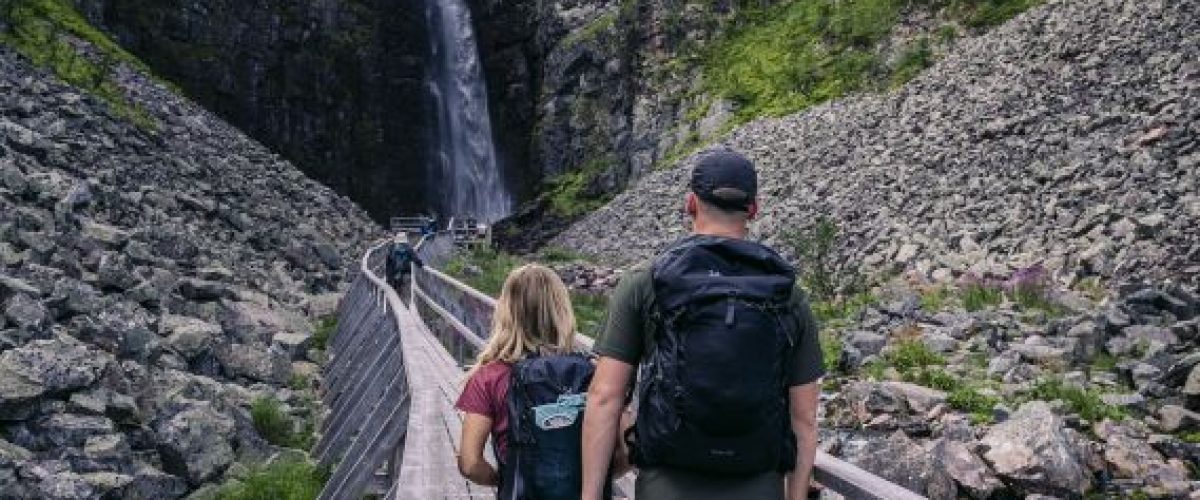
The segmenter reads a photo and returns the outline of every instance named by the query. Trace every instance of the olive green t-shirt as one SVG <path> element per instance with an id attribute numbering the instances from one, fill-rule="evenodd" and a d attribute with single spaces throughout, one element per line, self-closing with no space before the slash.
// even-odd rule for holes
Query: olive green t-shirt
<path id="1" fill-rule="evenodd" d="M 668 467 L 656 467 L 641 470 L 636 481 L 636 497 L 657 500 L 702 500 L 707 499 L 782 500 L 784 493 L 782 473 L 766 472 L 745 477 L 711 476 Z M 612 358 L 635 366 L 639 364 L 646 348 L 647 320 L 652 311 L 654 291 L 649 263 L 634 268 L 623 276 L 610 300 L 607 321 L 593 349 L 598 355 Z M 817 324 L 803 292 L 798 290 L 791 296 L 799 324 L 797 341 L 788 355 L 792 361 L 788 375 L 788 382 L 791 387 L 816 382 L 824 373 Z"/>

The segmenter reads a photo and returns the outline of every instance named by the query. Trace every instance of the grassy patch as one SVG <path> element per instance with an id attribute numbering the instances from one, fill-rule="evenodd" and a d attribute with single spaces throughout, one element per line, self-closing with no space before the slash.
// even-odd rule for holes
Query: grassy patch
<path id="1" fill-rule="evenodd" d="M 1122 419 L 1127 415 L 1119 408 L 1105 404 L 1101 399 L 1098 391 L 1085 389 L 1065 384 L 1058 378 L 1047 378 L 1037 382 L 1033 388 L 1026 396 L 1027 400 L 1036 400 L 1051 401 L 1058 400 L 1063 401 L 1070 410 L 1088 421 L 1097 422 L 1106 418 L 1116 420 Z"/>
<path id="2" fill-rule="evenodd" d="M 984 394 L 974 388 L 967 386 L 961 386 L 951 391 L 946 402 L 954 409 L 971 414 L 972 423 L 990 423 L 993 419 L 993 408 L 1000 402 L 999 398 Z"/>
<path id="3" fill-rule="evenodd" d="M 11 47 L 40 67 L 47 68 L 63 81 L 105 101 L 115 114 L 144 129 L 151 130 L 158 126 L 147 111 L 129 100 L 117 85 L 115 71 L 118 64 L 125 63 L 147 74 L 149 69 L 94 27 L 65 0 L 0 0 L 0 13 L 7 22 L 7 29 L 0 33 L 0 42 Z M 94 60 L 81 54 L 71 43 L 72 38 L 81 40 L 95 47 L 98 57 Z"/>
<path id="4" fill-rule="evenodd" d="M 952 301 L 953 295 L 949 289 L 945 287 L 937 287 L 922 291 L 920 298 L 920 304 L 922 309 L 929 312 L 936 312 L 944 310 Z"/>
<path id="5" fill-rule="evenodd" d="M 943 391 L 953 391 L 959 389 L 962 385 L 961 381 L 957 378 L 940 369 L 921 369 L 904 373 L 902 377 L 905 381 L 931 388 Z"/>
<path id="6" fill-rule="evenodd" d="M 1200 444 L 1200 431 L 1196 431 L 1192 432 L 1186 432 L 1179 435 L 1179 438 L 1183 441 L 1192 444 Z"/>
<path id="7" fill-rule="evenodd" d="M 338 320 L 337 315 L 333 315 L 322 318 L 317 322 L 312 340 L 312 344 L 313 348 L 323 351 L 327 349 L 329 341 L 331 340 L 336 332 Z"/>
<path id="8" fill-rule="evenodd" d="M 538 258 L 543 261 L 549 263 L 567 263 L 583 261 L 589 261 L 588 257 L 578 252 L 565 248 L 553 246 L 549 246 L 542 249 L 538 254 Z"/>
<path id="9" fill-rule="evenodd" d="M 274 445 L 304 450 L 310 449 L 312 442 L 312 435 L 316 422 L 310 418 L 304 422 L 304 428 L 301 432 L 294 431 L 294 420 L 284 411 L 280 402 L 272 397 L 259 397 L 251 404 L 251 415 L 254 427 L 265 440 Z"/>
<path id="10" fill-rule="evenodd" d="M 901 86 L 916 76 L 922 71 L 933 64 L 933 53 L 929 39 L 922 37 L 910 45 L 900 57 L 890 77 L 890 82 L 893 87 Z"/>
<path id="11" fill-rule="evenodd" d="M 940 366 L 946 363 L 945 358 L 930 349 L 922 342 L 918 340 L 908 340 L 897 344 L 884 354 L 884 360 L 889 364 L 902 372 L 910 370 L 932 366 Z"/>
<path id="12" fill-rule="evenodd" d="M 566 46 L 570 46 L 596 39 L 602 33 L 612 30 L 616 24 L 619 12 L 614 11 L 600 16 L 582 28 L 574 31 L 569 35 L 563 39 L 561 43 Z"/>
<path id="13" fill-rule="evenodd" d="M 576 317 L 577 327 L 580 333 L 595 338 L 600 332 L 603 327 L 607 312 L 608 302 L 607 296 L 602 294 L 592 294 L 574 293 L 572 297 L 572 306 Z"/>
<path id="14" fill-rule="evenodd" d="M 317 497 L 330 475 L 328 471 L 306 461 L 281 461 L 269 465 L 255 468 L 243 479 L 231 482 L 221 487 L 215 494 L 215 498 L 223 500 L 311 500 Z"/>
<path id="15" fill-rule="evenodd" d="M 842 342 L 840 338 L 832 334 L 832 332 L 825 330 L 818 335 L 822 353 L 823 365 L 827 373 L 832 373 L 837 369 L 843 348 Z"/>
<path id="16" fill-rule="evenodd" d="M 609 170 L 612 162 L 609 158 L 592 159 L 575 170 L 561 174 L 547 181 L 544 192 L 548 197 L 550 211 L 554 214 L 563 217 L 571 218 L 578 217 L 600 208 L 607 202 L 611 195 L 593 189 L 593 185 L 598 176 Z"/>
<path id="17" fill-rule="evenodd" d="M 1004 297 L 1001 290 L 984 285 L 971 283 L 964 286 L 961 290 L 961 301 L 964 308 L 970 312 L 974 312 L 997 306 L 1003 302 Z"/>
<path id="18" fill-rule="evenodd" d="M 815 316 L 822 323 L 834 327 L 841 326 L 846 322 L 856 317 L 869 307 L 878 303 L 878 297 L 869 292 L 861 292 L 845 297 L 836 297 L 830 300 L 813 302 L 811 306 Z"/>
<path id="19" fill-rule="evenodd" d="M 497 298 L 509 273 L 525 263 L 519 258 L 490 248 L 481 248 L 468 252 L 459 252 L 445 267 L 445 272 L 461 280 L 473 288 L 493 297 Z"/>
<path id="20" fill-rule="evenodd" d="M 742 6 L 728 34 L 709 47 L 702 59 L 705 90 L 738 104 L 736 120 L 741 123 L 761 116 L 782 116 L 859 90 L 876 90 L 904 83 L 932 63 L 933 56 L 928 40 L 918 42 L 891 66 L 877 52 L 880 42 L 887 38 L 905 9 L 914 6 L 944 12 L 950 20 L 975 28 L 997 25 L 1036 4 L 1040 0 L 927 0 L 916 2 L 904 0 L 791 0 L 764 7 L 761 3 L 739 2 Z M 951 26 L 937 31 L 940 40 L 958 36 Z"/>

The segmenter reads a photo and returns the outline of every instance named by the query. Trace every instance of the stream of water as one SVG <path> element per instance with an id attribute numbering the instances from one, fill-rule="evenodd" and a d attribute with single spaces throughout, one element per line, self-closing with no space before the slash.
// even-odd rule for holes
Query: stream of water
<path id="1" fill-rule="evenodd" d="M 432 51 L 427 80 L 437 123 L 433 136 L 432 167 L 434 185 L 440 190 L 437 202 L 445 216 L 474 217 L 493 223 L 511 211 L 511 199 L 504 185 L 496 156 L 489 115 L 486 89 L 469 11 L 464 0 L 428 0 L 426 10 Z"/>

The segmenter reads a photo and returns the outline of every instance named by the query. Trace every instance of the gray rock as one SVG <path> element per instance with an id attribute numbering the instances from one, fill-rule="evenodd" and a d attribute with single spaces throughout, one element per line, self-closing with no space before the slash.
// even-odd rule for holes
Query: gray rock
<path id="1" fill-rule="evenodd" d="M 4 315 L 9 322 L 21 328 L 32 331 L 41 331 L 46 328 L 50 319 L 48 309 L 40 302 L 26 294 L 14 294 L 4 304 Z"/>
<path id="2" fill-rule="evenodd" d="M 1054 414 L 1047 403 L 1039 401 L 1025 403 L 1006 421 L 993 426 L 980 442 L 987 447 L 984 457 L 1001 478 L 1024 493 L 1038 493 L 1054 495 L 1076 495 L 1090 491 L 1094 485 L 1088 465 L 1089 461 L 1087 445 L 1083 437 L 1068 427 L 1060 417 Z"/>
<path id="3" fill-rule="evenodd" d="M 989 466 L 963 443 L 945 439 L 940 439 L 926 444 L 926 449 L 931 456 L 936 467 L 944 471 L 950 476 L 963 492 L 972 498 L 982 500 L 990 498 L 1004 486 Z"/>
<path id="4" fill-rule="evenodd" d="M 54 414 L 40 420 L 36 423 L 36 427 L 39 432 L 39 441 L 43 449 L 49 449 L 69 447 L 74 448 L 83 447 L 87 440 L 94 436 L 107 435 L 116 431 L 112 421 L 104 417 L 69 414 Z"/>
<path id="5" fill-rule="evenodd" d="M 1136 345 L 1150 345 L 1155 343 L 1167 346 L 1172 346 L 1178 344 L 1179 340 L 1171 330 L 1161 327 L 1145 325 L 1135 325 L 1124 328 L 1122 333 Z"/>
<path id="6" fill-rule="evenodd" d="M 97 241 L 109 249 L 118 250 L 124 247 L 130 237 L 129 233 L 116 227 L 91 221 L 87 221 L 82 224 L 82 228 L 83 234 L 87 237 Z"/>
<path id="7" fill-rule="evenodd" d="M 1180 482 L 1187 482 L 1189 474 L 1186 468 L 1173 466 L 1167 463 L 1164 457 L 1145 441 L 1146 436 L 1126 425 L 1105 421 L 1097 425 L 1095 429 L 1097 436 L 1104 440 L 1103 454 L 1115 477 L 1126 479 L 1135 479 L 1143 481 L 1148 485 L 1160 487 Z"/>
<path id="8" fill-rule="evenodd" d="M 208 402 L 195 402 L 188 408 L 158 423 L 155 428 L 159 450 L 166 472 L 185 478 L 193 487 L 216 477 L 235 459 L 233 449 L 226 439 L 234 429 L 234 419 L 217 411 Z"/>
<path id="9" fill-rule="evenodd" d="M 30 403 L 48 392 L 63 393 L 88 387 L 96 381 L 112 361 L 112 357 L 67 338 L 60 337 L 55 339 L 35 341 L 23 347 L 0 353 L 0 411 L 0 419 L 14 413 L 17 407 Z"/>
<path id="10" fill-rule="evenodd" d="M 1194 396 L 1200 396 L 1200 365 L 1195 365 L 1189 373 L 1181 391 L 1183 395 Z"/>
<path id="11" fill-rule="evenodd" d="M 0 296 L 6 297 L 15 294 L 24 294 L 33 297 L 39 297 L 43 292 L 25 281 L 15 277 L 0 274 Z"/>
<path id="12" fill-rule="evenodd" d="M 878 355 L 887 344 L 887 337 L 869 331 L 851 331 L 845 338 L 846 344 L 856 349 L 865 356 Z"/>
<path id="13" fill-rule="evenodd" d="M 1192 431 L 1200 429 L 1200 413 L 1191 411 L 1176 405 L 1164 405 L 1159 411 L 1159 426 L 1162 431 L 1171 433 L 1178 432 Z"/>
<path id="14" fill-rule="evenodd" d="M 908 489 L 923 494 L 932 499 L 955 499 L 957 492 L 954 482 L 947 470 L 939 465 L 934 457 L 919 444 L 898 431 L 892 434 L 887 439 L 871 439 L 853 446 L 847 445 L 843 451 L 846 460 L 860 467 Z"/>
<path id="15" fill-rule="evenodd" d="M 272 340 L 272 347 L 288 354 L 290 360 L 296 361 L 305 359 L 307 351 L 312 342 L 312 336 L 298 333 L 287 333 L 282 332 L 275 334 Z"/>
<path id="16" fill-rule="evenodd" d="M 228 377 L 235 378 L 243 378 L 280 385 L 284 384 L 290 377 L 291 359 L 287 354 L 279 350 L 261 346 L 238 344 L 224 344 L 217 349 L 216 356 Z"/>
<path id="17" fill-rule="evenodd" d="M 187 278 L 179 280 L 179 291 L 187 299 L 199 301 L 209 301 L 218 300 L 224 298 L 232 298 L 236 295 L 231 287 L 222 283 L 191 278 Z"/>
<path id="18" fill-rule="evenodd" d="M 945 403 L 947 399 L 947 395 L 945 392 L 906 382 L 883 382 L 879 385 L 884 389 L 897 394 L 905 400 L 910 408 L 914 411 L 922 413 L 927 412 L 936 406 Z"/>
<path id="19" fill-rule="evenodd" d="M 174 499 L 183 497 L 188 492 L 188 485 L 185 480 L 177 476 L 167 474 L 149 465 L 141 464 L 133 473 L 133 480 L 123 488 L 118 497 L 123 499 L 138 500 Z"/>
<path id="20" fill-rule="evenodd" d="M 182 316 L 166 315 L 160 320 L 160 334 L 167 337 L 167 345 L 178 354 L 188 359 L 193 359 L 212 350 L 222 336 L 222 329 L 219 325 L 194 318 Z"/>
<path id="21" fill-rule="evenodd" d="M 943 353 L 949 353 L 957 350 L 959 342 L 950 336 L 940 333 L 935 332 L 923 335 L 922 341 L 927 347 L 936 352 Z"/>

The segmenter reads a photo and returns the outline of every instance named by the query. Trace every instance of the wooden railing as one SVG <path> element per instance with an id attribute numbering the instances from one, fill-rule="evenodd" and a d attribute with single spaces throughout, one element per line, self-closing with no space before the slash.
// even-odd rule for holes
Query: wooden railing
<path id="1" fill-rule="evenodd" d="M 336 465 L 320 499 L 359 499 L 365 494 L 385 495 L 389 499 L 464 498 L 494 498 L 494 491 L 467 483 L 457 472 L 456 458 L 461 430 L 461 415 L 452 408 L 463 383 L 463 368 L 487 339 L 495 300 L 431 266 L 414 270 L 409 306 L 380 276 L 387 242 L 374 247 L 362 257 L 359 274 L 340 305 L 338 329 L 330 345 L 331 358 L 324 369 L 326 379 L 323 399 L 329 411 L 322 426 L 322 436 L 312 454 L 323 465 Z M 923 497 L 850 464 L 819 452 L 813 477 L 832 491 L 853 499 L 919 499 Z M 438 261 L 446 243 L 419 247 L 425 261 Z M 632 473 L 616 483 L 619 495 L 633 498 Z M 591 348 L 591 339 L 577 335 L 579 345 Z"/>

